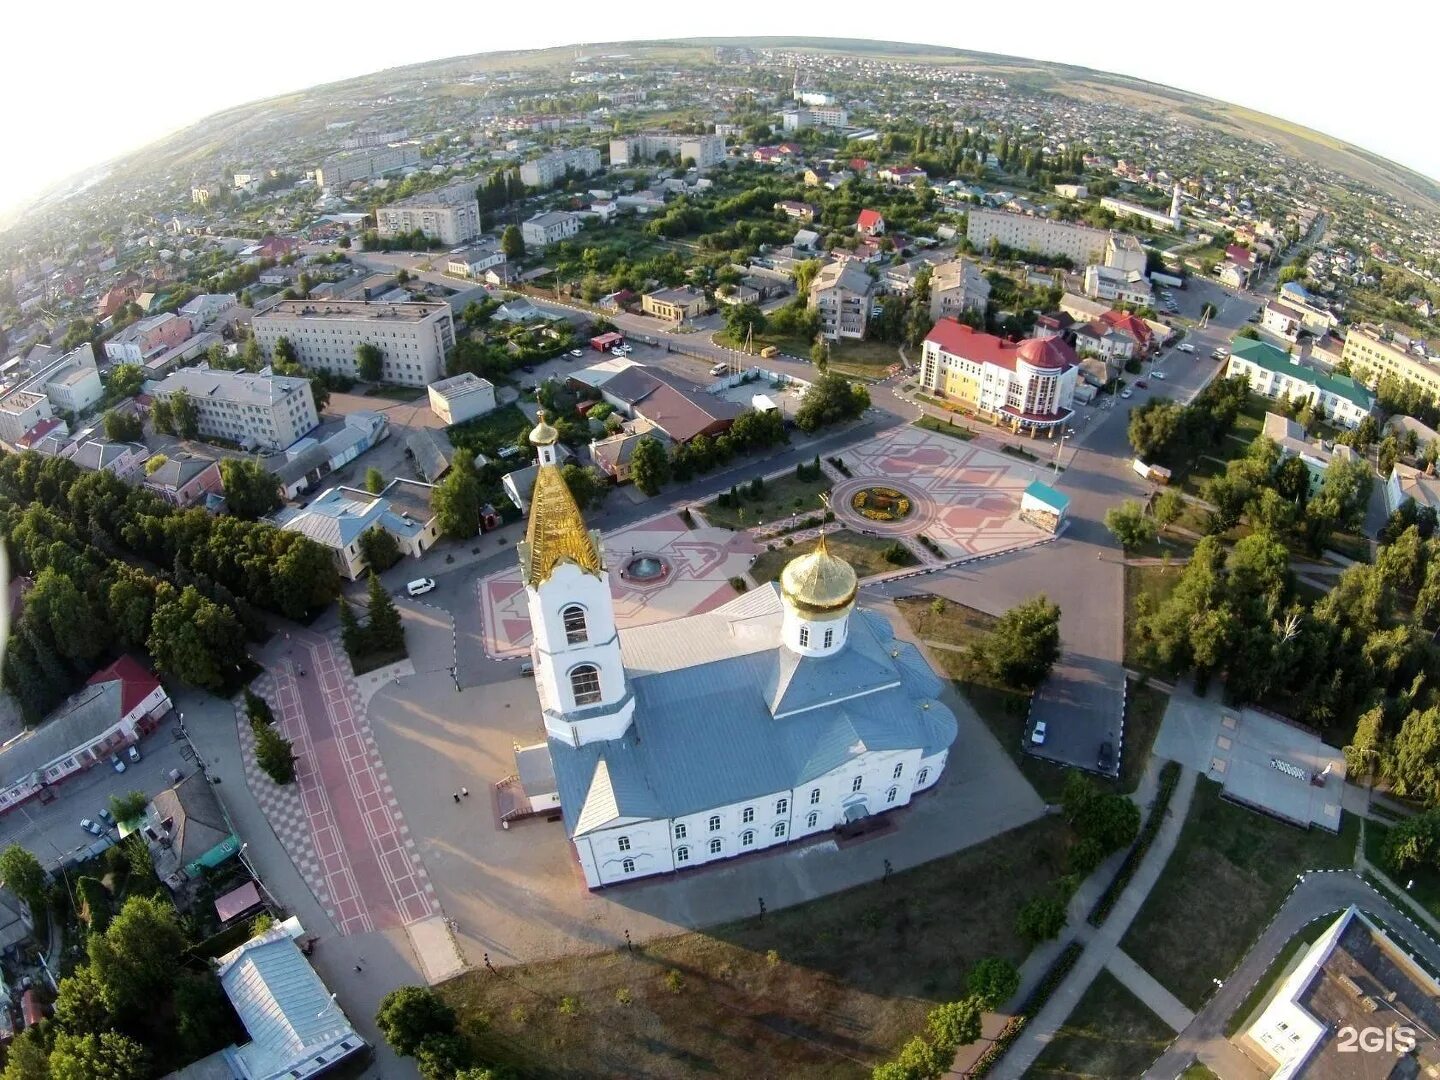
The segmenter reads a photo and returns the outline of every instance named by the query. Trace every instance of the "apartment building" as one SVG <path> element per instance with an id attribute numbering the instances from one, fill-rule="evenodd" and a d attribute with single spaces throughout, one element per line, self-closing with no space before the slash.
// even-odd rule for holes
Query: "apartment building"
<path id="1" fill-rule="evenodd" d="M 941 318 L 926 338 L 922 347 L 920 381 L 927 390 L 1009 425 L 1013 430 L 1052 437 L 1071 417 L 1080 360 L 1062 337 L 1032 338 L 1015 343 L 975 330 L 950 318 Z"/>
<path id="2" fill-rule="evenodd" d="M 957 317 L 965 311 L 984 312 L 992 288 L 974 260 L 957 259 L 934 266 L 930 286 L 930 312 L 932 320 L 948 317 Z"/>
<path id="3" fill-rule="evenodd" d="M 152 394 L 161 401 L 183 392 L 195 408 L 198 430 L 201 435 L 226 439 L 246 447 L 259 447 L 273 450 L 286 448 L 318 426 L 318 416 L 309 381 L 303 378 L 210 369 L 203 366 L 175 371 L 156 386 Z"/>
<path id="4" fill-rule="evenodd" d="M 1153 307 L 1153 292 L 1150 284 L 1142 272 L 1124 270 L 1092 263 L 1085 268 L 1083 280 L 1085 294 L 1088 298 L 1113 302 L 1119 301 L 1143 307 Z"/>
<path id="5" fill-rule="evenodd" d="M 1368 385 L 1377 385 L 1380 380 L 1387 376 L 1418 384 L 1433 400 L 1440 401 L 1440 366 L 1428 359 L 1407 350 L 1391 340 L 1384 339 L 1376 329 L 1368 326 L 1355 326 L 1348 331 L 1341 357 L 1342 363 L 1348 364 L 1352 373 Z"/>
<path id="6" fill-rule="evenodd" d="M 693 159 L 697 167 L 703 169 L 723 162 L 727 153 L 723 137 L 713 134 L 688 134 L 640 133 L 610 140 L 610 163 L 612 167 L 624 167 L 650 161 L 663 152 L 678 164 L 688 158 Z"/>
<path id="7" fill-rule="evenodd" d="M 256 338 L 268 357 L 273 355 L 278 339 L 285 336 L 294 348 L 300 363 L 309 368 L 358 377 L 356 351 L 361 344 L 375 344 L 382 352 L 382 378 L 385 382 L 421 387 L 439 379 L 446 353 L 456 342 L 454 322 L 449 304 L 417 301 L 398 302 L 287 300 L 254 317 L 252 324 Z"/>
<path id="8" fill-rule="evenodd" d="M 30 391 L 14 391 L 0 398 L 0 443 L 12 448 L 17 447 L 24 436 L 38 425 L 53 418 L 53 412 L 49 400 L 44 394 Z"/>
<path id="9" fill-rule="evenodd" d="M 588 176 L 601 172 L 604 166 L 600 152 L 592 147 L 579 147 L 549 153 L 520 165 L 520 178 L 526 186 L 534 188 L 548 188 L 562 181 L 568 173 Z"/>
<path id="10" fill-rule="evenodd" d="M 384 175 L 418 163 L 420 159 L 419 147 L 408 146 L 382 146 L 332 156 L 324 160 L 315 171 L 316 184 L 323 188 L 342 186 L 358 180 L 366 180 Z"/>
<path id="11" fill-rule="evenodd" d="M 581 229 L 582 220 L 579 215 L 562 211 L 541 212 L 521 224 L 522 238 L 527 247 L 541 248 L 576 235 Z"/>
<path id="12" fill-rule="evenodd" d="M 678 323 L 703 315 L 711 309 L 710 301 L 703 290 L 693 286 L 685 286 L 660 290 L 642 295 L 642 309 L 645 313 L 658 318 Z"/>
<path id="13" fill-rule="evenodd" d="M 116 363 L 143 364 L 147 358 L 181 344 L 193 334 L 193 326 L 188 318 L 172 313 L 164 313 L 139 320 L 127 327 L 105 343 L 104 347 L 107 358 Z"/>
<path id="14" fill-rule="evenodd" d="M 390 238 L 419 231 L 449 246 L 466 243 L 480 234 L 480 214 L 474 181 L 467 180 L 433 191 L 410 197 L 376 209 L 377 232 L 381 238 Z"/>
<path id="15" fill-rule="evenodd" d="M 55 410 L 78 415 L 89 409 L 103 397 L 104 389 L 99 375 L 93 344 L 88 342 L 65 354 L 39 362 L 27 372 L 21 374 L 0 393 L 0 402 L 16 399 L 16 406 L 9 414 L 17 425 L 23 419 L 30 420 L 28 426 L 3 437 L 11 443 L 41 420 L 51 418 L 50 410 L 37 410 L 30 396 L 39 395 Z M 0 426 L 9 430 L 9 426 L 0 421 Z"/>
<path id="16" fill-rule="evenodd" d="M 1125 233 L 1111 233 L 1106 242 L 1104 257 L 1104 266 L 1129 274 L 1144 275 L 1147 269 L 1147 255 L 1143 246 L 1136 237 Z"/>
<path id="17" fill-rule="evenodd" d="M 822 127 L 843 128 L 849 124 L 848 111 L 844 107 L 830 106 L 823 107 L 788 109 L 782 112 L 782 129 L 791 132 L 813 127 Z"/>
<path id="18" fill-rule="evenodd" d="M 809 289 L 809 307 L 819 314 L 822 335 L 829 340 L 864 339 L 873 300 L 875 281 L 860 263 L 850 260 L 826 264 L 816 275 Z"/>
<path id="19" fill-rule="evenodd" d="M 983 251 L 992 241 L 1013 250 L 1067 258 L 1075 268 L 1103 262 L 1111 234 L 1105 230 L 1002 210 L 975 207 L 968 210 L 967 239 L 976 249 Z"/>
<path id="20" fill-rule="evenodd" d="M 1373 394 L 1352 377 L 1325 373 L 1304 365 L 1298 355 L 1291 355 L 1268 343 L 1251 339 L 1237 339 L 1233 343 L 1226 376 L 1244 376 L 1253 390 L 1275 400 L 1307 401 L 1313 408 L 1322 408 L 1327 416 L 1338 425 L 1353 429 L 1373 411 L 1375 400 Z"/>

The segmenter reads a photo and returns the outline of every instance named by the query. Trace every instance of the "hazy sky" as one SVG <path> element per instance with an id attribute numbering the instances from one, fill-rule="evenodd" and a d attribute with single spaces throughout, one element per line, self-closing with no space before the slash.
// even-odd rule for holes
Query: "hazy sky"
<path id="1" fill-rule="evenodd" d="M 1208 4 L 1089 5 L 1035 0 L 1016 6 L 909 0 L 895 6 L 846 0 L 804 5 L 735 0 L 720 4 L 666 4 L 660 21 L 653 6 L 559 0 L 535 5 L 357 0 L 342 3 L 233 5 L 150 0 L 142 5 L 96 0 L 45 3 L 19 0 L 3 18 L 5 47 L 0 56 L 0 129 L 9 166 L 0 171 L 0 211 L 66 175 L 134 148 L 224 107 L 398 65 L 475 52 L 662 36 L 824 35 L 911 41 L 1064 62 L 1136 76 L 1259 109 L 1336 136 L 1440 178 L 1440 146 L 1429 123 L 1437 16 L 1415 1 L 1374 0 L 1362 6 L 1321 0 L 1303 5 L 1259 3 L 1243 7 Z"/>

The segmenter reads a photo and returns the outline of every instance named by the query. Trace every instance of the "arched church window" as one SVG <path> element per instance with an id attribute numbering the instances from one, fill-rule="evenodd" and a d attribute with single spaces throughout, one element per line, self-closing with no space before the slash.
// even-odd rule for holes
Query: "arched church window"
<path id="1" fill-rule="evenodd" d="M 598 668 L 591 664 L 583 664 L 573 669 L 570 673 L 572 691 L 577 707 L 596 703 L 601 700 L 601 689 Z"/>
<path id="2" fill-rule="evenodd" d="M 586 642 L 588 638 L 588 632 L 585 613 L 584 609 L 578 605 L 571 605 L 562 610 L 563 625 L 566 637 L 567 644 L 577 644 Z"/>

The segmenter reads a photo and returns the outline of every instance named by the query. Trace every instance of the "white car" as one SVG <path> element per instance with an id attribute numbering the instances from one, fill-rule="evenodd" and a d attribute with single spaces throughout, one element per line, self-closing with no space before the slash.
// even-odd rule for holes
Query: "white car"
<path id="1" fill-rule="evenodd" d="M 1158 380 L 1164 381 L 1166 377 L 1163 371 L 1151 371 L 1151 377 Z"/>
<path id="2" fill-rule="evenodd" d="M 408 582 L 406 587 L 407 593 L 410 597 L 416 597 L 427 593 L 433 590 L 436 586 L 435 581 L 427 577 Z"/>
<path id="3" fill-rule="evenodd" d="M 1132 389 L 1127 388 L 1121 391 L 1121 397 L 1127 399 L 1131 398 L 1133 395 Z"/>
<path id="4" fill-rule="evenodd" d="M 1176 346 L 1177 350 L 1186 353 L 1194 353 L 1195 349 L 1194 345 L 1190 343 L 1182 343 Z"/>
<path id="5" fill-rule="evenodd" d="M 1033 745 L 1041 745 L 1045 742 L 1047 734 L 1047 726 L 1045 721 L 1041 720 L 1036 722 L 1033 728 L 1030 736 L 1030 740 Z"/>
<path id="6" fill-rule="evenodd" d="M 571 357 L 580 358 L 583 354 L 582 350 L 577 348 L 578 349 L 572 349 L 569 354 Z"/>

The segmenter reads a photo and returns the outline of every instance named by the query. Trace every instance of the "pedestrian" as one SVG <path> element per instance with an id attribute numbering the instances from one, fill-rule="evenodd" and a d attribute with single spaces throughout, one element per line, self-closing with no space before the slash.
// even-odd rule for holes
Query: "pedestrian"
<path id="1" fill-rule="evenodd" d="M 460 795 L 457 793 L 452 793 L 452 798 L 456 804 L 460 803 L 461 799 Z"/>
<path id="2" fill-rule="evenodd" d="M 356 973 L 360 973 L 364 970 L 361 965 L 357 963 L 354 969 Z"/>
<path id="3" fill-rule="evenodd" d="M 462 797 L 468 797 L 469 795 L 468 787 L 462 787 L 461 791 Z"/>

